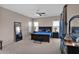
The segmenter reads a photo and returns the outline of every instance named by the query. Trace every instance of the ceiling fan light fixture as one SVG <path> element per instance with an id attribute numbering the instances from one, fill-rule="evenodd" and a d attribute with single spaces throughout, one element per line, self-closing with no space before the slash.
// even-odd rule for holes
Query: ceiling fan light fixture
<path id="1" fill-rule="evenodd" d="M 40 16 L 40 15 L 36 13 L 36 16 Z"/>
<path id="2" fill-rule="evenodd" d="M 35 13 L 40 16 L 44 16 L 46 14 L 43 12 L 39 12 L 41 13 L 37 12 Z"/>

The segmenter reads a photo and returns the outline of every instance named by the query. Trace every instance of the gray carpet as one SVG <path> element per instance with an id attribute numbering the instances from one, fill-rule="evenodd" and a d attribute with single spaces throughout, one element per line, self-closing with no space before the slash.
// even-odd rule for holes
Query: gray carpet
<path id="1" fill-rule="evenodd" d="M 16 43 L 17 42 L 4 46 L 2 51 L 0 51 L 0 53 L 5 54 L 60 54 L 61 53 L 60 50 L 60 46 L 59 48 L 60 44 L 60 39 L 50 39 L 50 43 L 46 42 L 42 42 L 40 45 L 38 42 L 34 43 L 32 42 L 35 42 L 29 39 L 25 39 L 27 40 L 22 40 Z"/>

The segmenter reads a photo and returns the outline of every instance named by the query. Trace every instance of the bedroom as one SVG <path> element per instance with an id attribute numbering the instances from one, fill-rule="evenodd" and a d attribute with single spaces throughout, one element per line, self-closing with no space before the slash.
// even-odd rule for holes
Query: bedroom
<path id="1" fill-rule="evenodd" d="M 78 7 L 79 9 L 78 5 L 79 7 L 78 3 L 77 5 L 72 4 L 68 5 L 62 4 L 21 4 L 23 5 L 19 4 L 1 4 L 0 7 L 0 35 L 1 40 L 0 40 L 2 47 L 0 51 L 0 53 L 2 53 L 7 54 L 5 53 L 12 54 L 10 53 L 16 54 L 14 53 L 21 54 L 23 53 L 28 54 L 56 54 L 67 53 L 66 49 L 64 49 L 65 47 L 63 43 L 65 42 L 70 44 L 68 40 L 63 40 L 66 39 L 67 39 L 67 34 L 69 34 L 69 19 L 74 16 L 79 14 Z M 75 23 L 72 24 L 74 25 L 79 23 L 76 24 L 76 21 Z M 72 8 L 72 12 L 71 10 Z M 70 41 L 72 41 L 71 39 Z"/>
<path id="2" fill-rule="evenodd" d="M 20 44 L 21 45 L 19 42 L 23 42 L 21 41 L 26 40 L 26 44 L 28 45 L 33 44 L 40 45 L 37 47 L 41 48 L 42 49 L 42 47 L 39 47 L 41 45 L 43 45 L 43 47 L 45 46 L 42 44 L 46 44 L 44 42 L 41 44 L 37 44 L 41 42 L 36 41 L 36 42 L 35 44 L 33 40 L 31 40 L 31 32 L 32 33 L 36 31 L 34 30 L 39 31 L 37 30 L 38 28 L 39 27 L 38 26 L 44 30 L 44 31 L 48 31 L 51 32 L 50 34 L 52 34 L 52 32 L 53 32 L 59 31 L 59 26 L 60 25 L 54 26 L 53 23 L 53 22 L 58 21 L 59 24 L 59 22 L 60 16 L 51 16 L 55 14 L 51 14 L 52 9 L 51 7 L 55 8 L 56 10 L 53 11 L 58 11 L 59 15 L 61 12 L 59 12 L 63 10 L 61 8 L 65 5 L 61 4 L 59 6 L 57 5 L 49 4 L 51 5 L 47 4 L 43 5 L 44 4 L 37 4 L 31 5 L 33 4 L 20 5 L 22 4 L 16 5 L 17 4 L 11 5 L 1 4 L 0 7 L 1 5 L 0 10 L 0 15 L 1 21 L 0 19 L 1 24 L 0 22 L 1 25 L 0 28 L 1 26 L 0 33 L 1 31 L 0 38 L 2 38 L 2 45 L 3 47 L 1 52 L 0 50 L 1 54 L 2 52 L 7 53 L 8 53 L 8 51 L 12 53 L 14 52 L 14 53 L 45 53 L 51 53 L 52 49 L 49 49 L 52 48 L 51 46 L 52 46 L 50 42 L 48 42 L 50 43 L 46 42 L 47 43 L 46 47 L 46 48 L 44 48 L 47 52 L 43 52 L 40 50 L 36 52 L 35 48 L 33 51 L 35 51 L 35 52 L 24 52 L 26 51 L 20 52 L 15 52 L 16 50 L 18 50 L 18 51 L 22 49 L 21 47 L 15 48 L 15 51 L 13 49 L 10 45 L 17 44 L 13 47 L 15 47 Z M 50 41 L 49 34 L 49 33 L 47 33 L 47 36 L 45 36 L 44 40 L 46 37 L 47 41 Z M 45 14 L 42 16 L 41 17 L 38 13 L 37 15 L 37 12 L 43 13 L 43 12 L 47 14 Z M 55 51 L 57 49 L 58 53 L 60 53 L 59 48 L 58 49 L 56 47 Z M 56 27 L 58 28 L 58 30 L 53 29 L 53 27 Z M 56 9 L 59 7 L 60 11 Z M 32 24 L 36 23 L 36 25 L 34 25 Z M 48 45 L 50 46 L 49 48 L 47 46 Z M 30 13 L 30 17 L 28 17 L 29 15 Z M 58 32 L 56 33 L 58 36 Z M 28 16 L 25 15 L 29 14 L 28 15 Z M 59 42 L 58 45 L 59 47 Z M 30 49 L 33 47 L 29 48 Z M 33 26 L 37 26 L 35 27 Z M 37 28 L 36 30 L 35 28 L 36 28 Z M 19 41 L 18 39 L 19 37 Z M 45 49 L 47 48 L 48 48 L 48 49 Z M 40 51 L 42 52 L 38 52 Z M 51 51 L 49 52 L 47 51 Z M 55 53 L 54 51 L 53 53 Z M 31 8 L 28 8 L 29 7 Z M 35 11 L 32 11 L 33 10 Z M 38 23 L 40 24 L 37 24 Z M 30 42 L 31 41 L 31 44 Z M 8 47 L 10 48 L 7 48 Z"/>

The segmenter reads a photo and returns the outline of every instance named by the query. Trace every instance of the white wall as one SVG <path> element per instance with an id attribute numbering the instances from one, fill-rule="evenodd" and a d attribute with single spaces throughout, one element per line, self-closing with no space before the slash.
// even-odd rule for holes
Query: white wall
<path id="1" fill-rule="evenodd" d="M 27 17 L 23 15 L 21 15 L 15 12 L 5 9 L 0 7 L 0 40 L 4 41 L 3 42 L 3 46 L 7 44 L 9 44 L 13 42 L 14 42 L 14 22 L 21 22 L 22 32 L 23 36 L 23 40 L 24 39 L 28 38 L 29 35 L 28 30 L 28 22 L 31 21 L 31 18 Z"/>
<path id="2" fill-rule="evenodd" d="M 68 23 L 71 17 L 76 16 L 74 15 L 79 15 L 79 4 L 69 4 L 67 7 L 67 24 L 68 22 L 67 27 L 67 33 L 70 33 L 68 32 L 69 30 L 69 23 Z M 78 19 L 74 21 L 72 25 L 74 26 L 78 26 L 79 24 L 79 18 L 75 18 Z"/>
<path id="3" fill-rule="evenodd" d="M 39 26 L 50 26 L 54 26 L 53 25 L 53 21 L 60 20 L 60 16 L 55 16 L 51 17 L 41 18 L 37 18 L 33 20 L 39 22 Z M 53 29 L 53 27 L 52 27 L 52 31 Z"/>
<path id="4" fill-rule="evenodd" d="M 72 19 L 71 26 L 75 27 L 79 27 L 79 19 L 77 18 L 73 20 Z"/>

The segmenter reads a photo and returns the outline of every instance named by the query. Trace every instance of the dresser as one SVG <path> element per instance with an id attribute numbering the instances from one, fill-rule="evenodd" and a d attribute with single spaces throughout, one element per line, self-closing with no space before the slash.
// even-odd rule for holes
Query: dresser
<path id="1" fill-rule="evenodd" d="M 66 49 L 68 54 L 79 54 L 79 43 L 75 42 L 74 43 L 71 39 L 67 39 L 67 41 L 65 38 L 64 43 L 67 48 L 68 49 Z"/>
<path id="2" fill-rule="evenodd" d="M 59 36 L 58 32 L 53 32 L 53 36 L 52 34 L 53 38 L 59 38 Z"/>
<path id="3" fill-rule="evenodd" d="M 2 41 L 0 41 L 0 50 L 2 50 Z"/>

